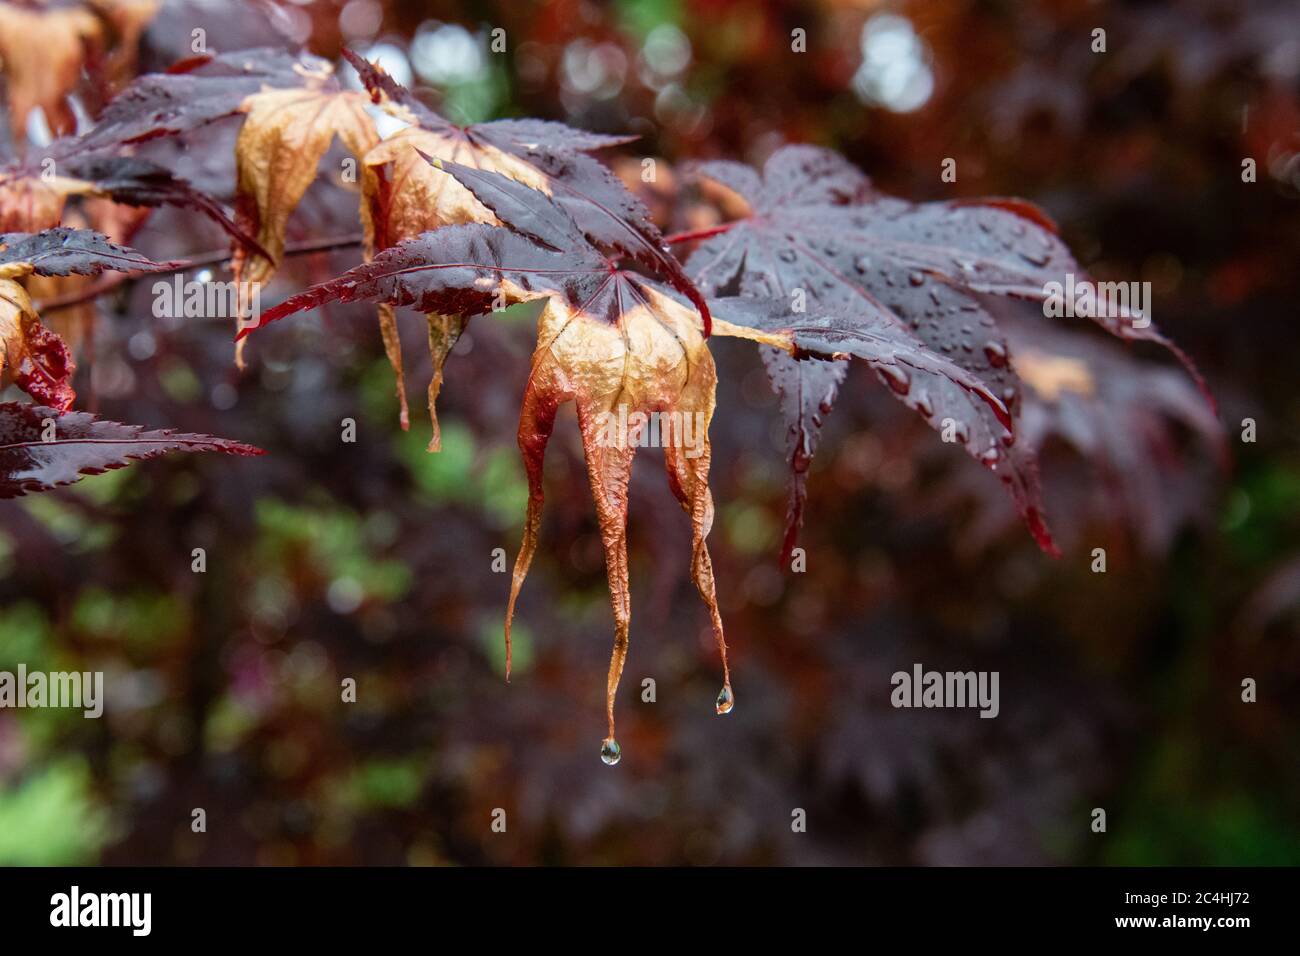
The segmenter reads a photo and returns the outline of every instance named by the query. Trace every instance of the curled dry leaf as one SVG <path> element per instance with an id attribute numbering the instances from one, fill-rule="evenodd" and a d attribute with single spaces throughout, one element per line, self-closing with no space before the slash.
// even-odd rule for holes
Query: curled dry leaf
<path id="1" fill-rule="evenodd" d="M 147 430 L 143 427 L 98 419 L 91 414 L 16 403 L 0 403 L 0 498 L 11 498 L 76 482 L 82 477 L 125 466 L 131 461 L 153 458 L 172 451 L 195 452 L 217 452 L 242 456 L 262 455 L 263 451 L 256 447 L 208 435 L 179 433 L 168 430 Z"/>
<path id="2" fill-rule="evenodd" d="M 76 118 L 67 98 L 80 87 L 89 97 L 92 111 L 98 94 L 111 92 L 134 71 L 140 36 L 161 8 L 162 0 L 87 0 L 58 4 L 0 3 L 0 63 L 5 79 L 13 138 L 23 139 L 30 110 L 41 107 L 50 129 L 59 136 L 75 129 Z M 90 81 L 83 83 L 83 73 Z"/>
<path id="3" fill-rule="evenodd" d="M 375 64 L 343 50 L 376 104 L 409 125 L 376 146 L 365 158 L 367 254 L 441 226 L 478 222 L 497 223 L 495 215 L 455 178 L 443 175 L 427 161 L 434 158 L 497 173 L 544 192 L 571 212 L 593 242 L 664 269 L 673 284 L 707 308 L 675 259 L 664 250 L 664 241 L 645 209 L 603 165 L 583 153 L 628 142 L 635 137 L 593 134 L 557 123 L 535 120 L 502 120 L 458 127 L 437 114 Z M 447 356 L 466 325 L 464 316 L 427 315 L 433 375 L 427 392 L 433 432 L 428 450 L 438 451 L 441 437 L 435 409 Z M 393 313 L 381 307 L 380 320 L 386 351 L 395 371 L 405 428 L 407 419 L 400 346 Z"/>
<path id="4" fill-rule="evenodd" d="M 545 180 L 520 159 L 453 131 L 408 126 L 378 144 L 364 157 L 363 189 L 368 258 L 377 251 L 441 226 L 479 222 L 496 223 L 496 217 L 454 178 L 430 166 L 424 155 L 472 164 L 510 177 L 539 189 Z M 432 431 L 428 451 L 440 451 L 440 430 L 436 410 L 446 359 L 466 325 L 465 317 L 428 313 L 427 318 L 432 374 L 428 388 L 428 407 Z M 379 305 L 380 326 L 387 356 L 394 370 L 404 430 L 409 426 L 403 364 L 395 314 L 391 305 Z"/>
<path id="5" fill-rule="evenodd" d="M 43 177 L 39 170 L 20 169 L 12 167 L 0 169 L 0 231 L 36 233 L 57 226 L 62 222 L 65 205 L 70 196 L 87 194 L 93 191 L 93 185 L 82 180 L 61 176 Z"/>
<path id="6" fill-rule="evenodd" d="M 158 137 L 178 135 L 249 109 L 264 117 L 258 95 L 288 88 L 304 96 L 331 91 L 328 62 L 309 56 L 294 56 L 278 50 L 252 50 L 219 56 L 202 56 L 178 65 L 173 71 L 140 77 L 106 107 L 95 126 L 82 136 L 57 140 L 39 152 L 0 168 L 0 231 L 36 233 L 58 226 L 70 196 L 101 197 L 132 206 L 148 207 L 164 204 L 196 209 L 220 225 L 236 242 L 236 257 L 240 266 L 251 257 L 263 270 L 274 256 L 250 233 L 265 230 L 283 240 L 283 221 L 307 184 L 298 189 L 292 202 L 278 208 L 270 199 L 283 200 L 295 186 L 281 175 L 293 146 L 282 140 L 263 157 L 268 168 L 241 169 L 254 194 L 261 177 L 268 177 L 260 194 L 270 209 L 264 218 L 253 193 L 241 224 L 234 222 L 217 202 L 162 166 L 127 153 L 135 145 Z M 124 36 L 151 17 L 152 0 L 102 0 L 96 5 Z M 349 139 L 354 126 L 336 113 L 324 109 L 321 120 L 327 146 L 332 123 L 345 125 Z M 371 129 L 356 146 L 362 151 L 375 141 Z M 277 136 L 273 120 L 260 125 L 267 137 Z M 302 133 L 301 122 L 288 122 L 285 134 Z M 355 93 L 347 95 L 359 109 L 365 98 Z M 308 183 L 316 167 L 313 158 Z"/>
<path id="7" fill-rule="evenodd" d="M 733 707 L 724 634 L 706 540 L 715 514 L 707 482 L 710 460 L 708 429 L 714 410 L 716 374 L 697 309 L 664 284 L 628 270 L 591 242 L 566 209 L 546 195 L 498 174 L 445 161 L 441 167 L 472 192 L 506 227 L 475 224 L 446 227 L 397 244 L 340 277 L 293 297 L 263 314 L 263 324 L 325 302 L 370 300 L 447 314 L 475 315 L 490 310 L 499 295 L 509 302 L 548 299 L 539 323 L 538 341 L 524 395 L 518 436 L 528 478 L 529 499 L 522 545 L 515 564 L 506 620 L 507 666 L 510 658 L 510 624 L 517 598 L 537 545 L 543 501 L 542 459 L 561 403 L 575 402 L 605 555 L 615 624 L 614 650 L 607 682 L 608 737 L 602 751 L 608 763 L 619 759 L 614 733 L 614 697 L 627 652 L 630 621 L 626 535 L 628 479 L 642 429 L 658 422 L 671 488 L 692 524 L 692 577 L 709 610 L 725 676 L 716 710 L 724 714 Z"/>
<path id="8" fill-rule="evenodd" d="M 287 220 L 316 176 L 318 164 L 336 135 L 359 161 L 379 139 L 367 110 L 367 96 L 340 88 L 327 64 L 315 72 L 304 71 L 302 88 L 271 89 L 249 95 L 239 109 L 247 115 L 236 143 L 237 190 L 236 221 L 240 228 L 252 234 L 267 254 L 256 253 L 236 245 L 231 264 L 237 281 L 260 283 L 269 279 L 283 253 Z"/>
<path id="9" fill-rule="evenodd" d="M 88 48 L 102 41 L 103 24 L 92 11 L 81 7 L 55 7 L 40 9 L 0 2 L 0 63 L 3 67 L 12 132 L 16 141 L 24 138 L 29 112 L 38 107 L 44 112 L 48 126 L 58 135 L 75 129 L 75 116 L 66 98 L 78 85 Z"/>

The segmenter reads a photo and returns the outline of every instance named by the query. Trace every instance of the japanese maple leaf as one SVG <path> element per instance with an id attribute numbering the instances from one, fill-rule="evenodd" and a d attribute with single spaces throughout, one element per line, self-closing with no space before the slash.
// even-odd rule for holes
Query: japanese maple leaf
<path id="1" fill-rule="evenodd" d="M 99 197 L 129 206 L 148 207 L 167 205 L 193 209 L 209 217 L 236 241 L 259 253 L 261 246 L 229 217 L 218 202 L 160 165 L 138 157 L 115 155 L 107 151 L 84 151 L 77 139 L 64 139 L 49 145 L 40 156 L 0 168 L 0 231 L 39 232 L 59 225 L 63 220 L 66 201 L 70 196 Z M 56 174 L 48 177 L 47 170 Z"/>
<path id="2" fill-rule="evenodd" d="M 261 282 L 269 280 L 283 251 L 287 221 L 315 177 L 319 163 L 336 135 L 359 161 L 379 140 L 372 120 L 366 110 L 370 100 L 362 93 L 341 89 L 328 62 L 320 61 L 313 72 L 302 70 L 301 86 L 260 91 L 247 97 L 238 108 L 246 115 L 236 145 L 237 192 L 236 222 L 254 235 L 269 255 L 251 254 L 239 245 L 233 249 L 232 268 L 236 281 Z"/>
<path id="3" fill-rule="evenodd" d="M 0 382 L 16 384 L 39 402 L 63 409 L 70 407 L 76 396 L 70 384 L 76 365 L 62 338 L 42 326 L 26 290 L 16 280 L 29 275 L 49 276 L 92 275 L 108 270 L 127 272 L 167 271 L 176 268 L 177 263 L 155 263 L 134 250 L 112 243 L 99 233 L 58 227 L 38 234 L 0 233 Z"/>
<path id="4" fill-rule="evenodd" d="M 197 58 L 178 64 L 168 72 L 140 77 L 106 107 L 95 127 L 77 141 L 81 150 L 111 152 L 159 137 L 181 135 L 227 117 L 244 116 L 235 148 L 237 183 L 236 204 L 231 267 L 235 282 L 268 282 L 283 254 L 288 220 L 317 174 L 319 162 L 337 135 L 359 160 L 378 141 L 366 94 L 340 88 L 330 62 L 307 54 L 295 55 L 268 49 Z M 139 178 L 128 184 L 135 199 L 176 195 L 172 184 L 160 183 L 154 193 Z"/>
<path id="5" fill-rule="evenodd" d="M 715 512 L 707 481 L 711 456 L 706 432 L 714 410 L 716 374 L 698 312 L 664 284 L 633 271 L 591 242 L 566 209 L 540 192 L 494 172 L 443 161 L 444 174 L 452 174 L 506 226 L 475 223 L 445 227 L 393 246 L 338 278 L 308 290 L 263 313 L 262 324 L 331 301 L 379 301 L 429 312 L 470 316 L 487 312 L 500 301 L 548 300 L 539 322 L 538 342 L 523 399 L 518 438 L 528 478 L 529 498 L 523 540 L 515 565 L 506 621 L 507 671 L 510 663 L 510 625 L 517 597 L 536 548 L 543 502 L 542 461 L 560 403 L 575 401 L 605 555 L 615 624 L 614 648 L 607 685 L 608 736 L 601 747 L 604 760 L 615 763 L 620 753 L 614 731 L 614 698 L 628 648 L 630 608 L 626 543 L 627 488 L 637 443 L 633 434 L 612 434 L 613 424 L 658 414 L 678 424 L 677 440 L 664 448 L 670 488 L 690 518 L 692 529 L 692 577 L 710 612 L 723 667 L 723 688 L 715 705 L 721 714 L 733 707 L 725 640 L 706 540 Z"/>
<path id="6" fill-rule="evenodd" d="M 699 173 L 737 192 L 749 204 L 752 215 L 712 231 L 690 257 L 687 270 L 705 291 L 781 300 L 794 309 L 827 310 L 877 326 L 892 324 L 986 382 L 1013 416 L 1019 407 L 1019 385 L 1009 365 L 1006 341 L 975 293 L 1033 295 L 1074 260 L 1030 206 L 1016 202 L 912 204 L 874 194 L 866 176 L 833 151 L 793 145 L 774 152 L 761 174 L 735 162 L 710 162 L 699 167 Z M 1001 477 L 1040 546 L 1055 551 L 1042 514 L 1041 495 L 1032 458 L 1015 449 L 1011 432 L 988 405 L 970 403 L 964 391 L 943 379 L 921 385 L 912 400 L 927 419 Z M 837 368 L 799 363 L 771 354 L 764 356 L 789 424 L 789 448 L 794 477 L 785 541 L 787 553 L 795 541 L 806 494 L 804 479 L 822 420 L 833 402 L 841 373 Z M 898 392 L 912 395 L 913 381 L 905 375 L 887 378 Z"/>
<path id="7" fill-rule="evenodd" d="M 0 405 L 0 498 L 11 498 L 76 482 L 83 476 L 123 467 L 133 460 L 153 458 L 172 451 L 215 452 L 244 456 L 262 455 L 263 451 L 256 447 L 208 435 L 180 433 L 168 430 L 147 430 L 143 427 L 97 419 L 91 414 L 17 403 L 4 403 Z"/>
<path id="8" fill-rule="evenodd" d="M 714 411 L 716 374 L 697 309 L 666 283 L 630 270 L 624 261 L 592 241 L 561 202 L 503 175 L 442 161 L 440 169 L 455 176 L 504 226 L 473 224 L 446 227 L 394 245 L 344 275 L 299 294 L 264 313 L 263 323 L 331 301 L 374 300 L 431 311 L 472 315 L 488 311 L 500 295 L 507 301 L 548 300 L 539 322 L 538 343 L 524 397 L 519 432 L 530 492 L 523 542 L 515 566 L 506 624 L 508 663 L 509 629 L 515 603 L 536 546 L 543 502 L 542 461 L 560 403 L 574 400 L 605 551 L 615 620 L 615 648 L 606 692 L 610 731 L 602 752 L 609 763 L 618 758 L 613 719 L 614 695 L 626 655 L 630 616 L 626 546 L 627 488 L 636 441 L 610 430 L 610 423 L 658 413 L 682 424 L 677 439 L 663 443 L 670 486 L 692 522 L 692 576 L 709 609 L 723 663 L 724 683 L 715 706 L 722 714 L 735 704 L 726 663 L 726 648 L 706 539 L 713 521 L 713 505 L 707 482 L 710 457 L 707 430 Z M 755 340 L 800 355 L 859 356 L 888 373 L 947 380 L 993 408 L 1010 425 L 1009 413 L 982 382 L 895 328 L 852 327 L 833 316 L 787 319 L 765 313 L 768 303 L 723 300 L 728 319 L 717 322 L 719 332 Z"/>
<path id="9" fill-rule="evenodd" d="M 257 48 L 225 54 L 206 54 L 178 62 L 165 72 L 139 76 L 104 108 L 93 127 L 79 138 L 82 148 L 89 151 L 117 148 L 161 137 L 182 134 L 239 113 L 247 97 L 265 90 L 300 87 L 313 76 L 329 71 L 328 62 L 306 54 L 297 55 L 275 48 Z"/>
<path id="10" fill-rule="evenodd" d="M 546 193 L 572 217 L 593 244 L 653 269 L 698 307 L 708 331 L 708 306 L 673 255 L 645 207 L 608 168 L 585 153 L 628 142 L 635 137 L 599 135 L 549 121 L 512 119 L 458 126 L 437 115 L 375 65 L 347 51 L 343 52 L 377 103 L 414 126 L 392 138 L 396 146 L 385 144 L 367 161 L 370 166 L 399 159 L 404 163 L 395 173 L 420 178 L 420 171 L 411 167 L 411 145 L 432 157 L 500 173 Z M 471 191 L 425 173 L 420 198 L 435 209 L 435 218 L 423 221 L 424 229 L 460 222 L 485 221 L 485 212 Z M 388 214 L 409 220 L 412 213 L 399 207 Z"/>
<path id="11" fill-rule="evenodd" d="M 167 72 L 138 78 L 105 108 L 95 126 L 66 149 L 72 177 L 94 157 L 99 177 L 88 177 L 105 194 L 126 202 L 189 204 L 214 216 L 233 237 L 232 270 L 236 282 L 267 282 L 283 252 L 287 222 L 316 175 L 319 161 L 337 135 L 359 160 L 378 141 L 365 94 L 340 88 L 330 62 L 307 54 L 293 55 L 280 50 L 264 49 L 195 58 L 178 64 Z M 165 136 L 177 136 L 238 114 L 244 117 L 235 149 L 237 189 L 234 225 L 210 202 L 155 165 L 119 155 L 127 147 Z M 49 214 L 50 197 L 43 197 L 42 213 Z"/>
<path id="12" fill-rule="evenodd" d="M 509 119 L 458 127 L 436 114 L 376 65 L 343 50 L 376 103 L 410 125 L 377 145 L 366 157 L 367 228 L 369 253 L 439 226 L 473 222 L 497 222 L 491 211 L 454 178 L 439 174 L 421 159 L 422 155 L 499 173 L 546 193 L 571 215 L 594 245 L 651 268 L 700 309 L 707 337 L 709 325 L 708 305 L 670 252 L 646 209 L 605 166 L 586 153 L 627 142 L 636 137 L 598 135 L 549 121 Z M 434 374 L 429 391 L 429 409 L 435 427 L 429 450 L 439 447 L 435 403 L 447 354 L 465 325 L 462 317 L 432 315 L 428 315 Z M 381 306 L 381 330 L 402 391 L 400 350 L 392 309 Z"/>
<path id="13" fill-rule="evenodd" d="M 35 234 L 12 233 L 0 234 L 0 278 L 13 278 L 35 273 L 41 275 L 91 275 L 106 271 L 135 272 L 172 271 L 184 264 L 176 262 L 154 262 L 135 250 L 109 241 L 105 236 L 90 230 L 58 227 Z"/>
<path id="14" fill-rule="evenodd" d="M 816 312 L 791 312 L 777 300 L 733 297 L 712 300 L 716 334 L 749 339 L 765 346 L 763 358 L 770 378 L 780 397 L 787 420 L 799 423 L 800 441 L 793 450 L 795 500 L 802 502 L 804 473 L 815 447 L 822 416 L 828 411 L 844 375 L 844 359 L 854 356 L 867 362 L 900 401 L 918 412 L 936 431 L 945 429 L 932 396 L 943 395 L 943 407 L 962 422 L 989 415 L 1001 426 L 1008 437 L 1014 434 L 1012 417 L 1004 403 L 983 378 L 929 348 L 905 328 L 879 315 L 847 314 L 820 306 Z M 782 558 L 788 558 L 794 543 L 798 515 L 795 511 L 788 523 Z M 1007 447 L 994 446 L 984 454 L 1000 459 L 1008 454 Z"/>
<path id="15" fill-rule="evenodd" d="M 1087 507 L 1078 511 L 1098 514 L 1112 527 L 1131 529 L 1134 540 L 1152 555 L 1167 550 L 1178 530 L 1204 511 L 1204 502 L 1216 471 L 1227 471 L 1229 459 L 1223 427 L 1202 394 L 1176 370 L 1147 363 L 1104 340 L 1008 309 L 997 316 L 1011 343 L 1015 368 L 1026 387 L 1018 438 L 1027 448 L 1040 453 L 1053 441 L 1073 448 L 1098 478 L 1086 493 Z M 1085 514 L 1074 514 L 1071 519 L 1080 526 Z"/>

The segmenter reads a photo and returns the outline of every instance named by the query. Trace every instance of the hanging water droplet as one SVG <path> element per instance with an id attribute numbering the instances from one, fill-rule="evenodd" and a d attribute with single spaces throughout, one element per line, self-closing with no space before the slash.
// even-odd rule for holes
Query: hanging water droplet
<path id="1" fill-rule="evenodd" d="M 621 758 L 621 749 L 615 738 L 611 737 L 605 739 L 602 744 L 601 753 L 601 760 L 606 764 L 611 766 L 617 764 Z"/>
<path id="2" fill-rule="evenodd" d="M 985 354 L 991 366 L 995 368 L 1003 368 L 1007 363 L 1007 352 L 1005 346 L 997 341 L 993 340 L 986 343 L 984 347 Z"/>
<path id="3" fill-rule="evenodd" d="M 856 258 L 854 265 L 856 271 L 860 274 L 864 274 L 868 272 L 871 266 L 871 259 L 867 256 L 863 255 Z"/>
<path id="4" fill-rule="evenodd" d="M 924 282 L 924 277 L 922 273 L 918 271 L 912 271 L 908 277 L 909 283 L 913 286 L 921 286 Z"/>
<path id="5" fill-rule="evenodd" d="M 730 713 L 734 707 L 734 696 L 731 688 L 728 684 L 723 686 L 716 699 L 716 711 L 718 715 L 724 715 Z"/>
<path id="6" fill-rule="evenodd" d="M 792 263 L 796 261 L 796 254 L 792 249 L 784 248 L 778 252 L 778 257 L 783 261 L 787 263 Z"/>

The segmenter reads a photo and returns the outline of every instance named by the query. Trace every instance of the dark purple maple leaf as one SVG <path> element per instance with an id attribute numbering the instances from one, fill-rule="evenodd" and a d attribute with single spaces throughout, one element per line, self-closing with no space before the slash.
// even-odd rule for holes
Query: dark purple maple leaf
<path id="1" fill-rule="evenodd" d="M 1096 336 L 1073 331 L 1009 308 L 997 317 L 1009 336 L 1026 388 L 1018 435 L 1025 448 L 1042 455 L 1050 443 L 1060 442 L 1074 449 L 1100 479 L 1088 490 L 1089 510 L 1114 527 L 1129 529 L 1146 553 L 1166 552 L 1178 530 L 1205 513 L 1205 502 L 1216 471 L 1226 471 L 1230 462 L 1223 427 L 1198 390 L 1174 369 L 1146 363 Z"/>
<path id="2" fill-rule="evenodd" d="M 728 324 L 719 326 L 720 335 L 747 335 L 739 326 L 780 335 L 794 346 L 794 354 L 770 345 L 762 346 L 763 360 L 772 384 L 780 396 L 783 414 L 789 425 L 787 444 L 792 464 L 792 487 L 782 551 L 783 563 L 795 545 L 806 499 L 806 471 L 815 451 L 823 416 L 829 412 L 844 374 L 845 363 L 834 359 L 852 355 L 867 362 L 900 401 L 917 411 L 934 428 L 942 432 L 951 427 L 954 439 L 961 441 L 963 424 L 987 413 L 1004 428 L 1004 441 L 983 451 L 982 462 L 996 471 L 1012 458 L 1012 418 L 1004 403 L 983 379 L 947 357 L 930 349 L 906 328 L 881 316 L 851 315 L 830 310 L 794 314 L 777 300 L 732 297 L 712 300 L 713 313 Z"/>
<path id="3" fill-rule="evenodd" d="M 237 113 L 245 98 L 265 88 L 289 88 L 304 84 L 304 73 L 328 73 L 328 61 L 306 54 L 295 54 L 275 48 L 261 48 L 216 55 L 205 55 L 181 61 L 166 72 L 140 75 L 104 108 L 94 126 L 77 140 L 83 150 L 111 149 L 164 136 L 182 134 Z"/>
<path id="4" fill-rule="evenodd" d="M 27 264 L 35 274 L 46 276 L 93 275 L 110 270 L 124 272 L 148 272 L 171 271 L 185 264 L 178 262 L 155 262 L 133 249 L 113 243 L 103 235 L 91 230 L 57 227 L 37 233 L 0 233 L 0 265 Z"/>
<path id="5" fill-rule="evenodd" d="M 779 300 L 787 310 L 828 311 L 875 326 L 884 324 L 903 330 L 959 367 L 983 380 L 1013 417 L 1019 408 L 1019 383 L 1009 365 L 1008 345 L 969 282 L 979 281 L 979 293 L 1028 295 L 1056 274 L 1053 268 L 1070 260 L 1068 250 L 1038 221 L 1028 221 L 1029 203 L 915 205 L 874 194 L 866 177 L 836 153 L 808 146 L 790 146 L 777 151 L 767 162 L 762 178 L 753 170 L 732 162 L 702 164 L 698 172 L 742 194 L 752 212 L 700 244 L 688 261 L 688 273 L 706 293 Z M 988 405 L 971 405 L 966 394 L 949 381 L 936 381 L 917 398 L 928 421 L 951 422 L 951 433 L 974 458 L 998 472 L 1039 545 L 1051 554 L 1055 549 L 1045 523 L 1036 471 L 1031 457 L 1016 449 L 1010 431 Z M 817 397 L 816 415 L 807 401 L 782 401 L 791 430 L 791 462 L 797 476 L 806 470 L 821 419 L 835 396 L 826 372 L 816 382 L 790 378 L 798 369 L 778 360 L 767 367 L 779 376 L 778 392 Z M 789 521 L 796 526 L 802 513 L 803 479 L 795 477 Z M 1023 240 L 1023 255 L 1007 253 L 1017 235 Z M 798 529 L 788 526 L 787 544 Z M 894 383 L 907 390 L 911 382 Z"/>
<path id="6" fill-rule="evenodd" d="M 264 454 L 260 448 L 212 436 L 155 430 L 103 420 L 85 412 L 60 412 L 55 409 L 19 403 L 0 403 L 0 498 L 11 498 L 75 482 L 83 476 L 123 467 L 133 460 L 153 458 L 172 451 L 213 452 L 245 456 Z"/>
<path id="7" fill-rule="evenodd" d="M 69 176 L 91 182 L 96 190 L 115 202 L 136 207 L 154 207 L 166 205 L 192 209 L 205 215 L 235 240 L 255 253 L 266 254 L 257 240 L 236 224 L 220 203 L 165 167 L 139 157 L 86 154 L 70 157 L 63 166 Z"/>

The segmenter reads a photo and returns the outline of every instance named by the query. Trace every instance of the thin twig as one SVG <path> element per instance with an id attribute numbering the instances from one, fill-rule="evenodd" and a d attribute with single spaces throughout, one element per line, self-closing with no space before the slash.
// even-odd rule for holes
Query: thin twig
<path id="1" fill-rule="evenodd" d="M 82 304 L 108 292 L 127 282 L 146 277 L 154 277 L 173 274 L 211 266 L 221 266 L 227 263 L 232 255 L 228 249 L 202 254 L 183 261 L 176 269 L 145 273 L 116 273 L 106 275 L 91 285 L 77 292 L 51 298 L 34 303 L 34 310 L 41 315 Z M 286 244 L 284 252 L 285 257 L 331 251 L 360 245 L 365 240 L 361 234 L 312 240 Z"/>

